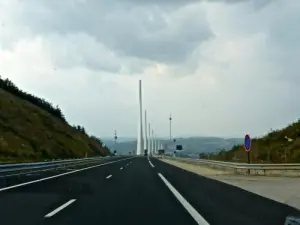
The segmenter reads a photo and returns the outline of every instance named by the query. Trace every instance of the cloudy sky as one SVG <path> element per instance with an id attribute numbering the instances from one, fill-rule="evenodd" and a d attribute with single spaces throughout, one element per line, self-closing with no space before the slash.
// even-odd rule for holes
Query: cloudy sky
<path id="1" fill-rule="evenodd" d="M 0 0 L 0 74 L 13 80 L 20 88 L 44 98 L 61 107 L 70 124 L 82 124 L 89 133 L 101 136 L 112 136 L 115 128 L 120 136 L 137 136 L 138 98 L 138 80 L 142 78 L 144 107 L 148 110 L 149 119 L 158 136 L 168 136 L 168 116 L 172 111 L 173 121 L 173 133 L 177 136 L 201 135 L 210 136 L 243 136 L 246 132 L 253 136 L 261 135 L 272 129 L 281 128 L 300 117 L 300 0 L 295 0 L 109 0 Z"/>

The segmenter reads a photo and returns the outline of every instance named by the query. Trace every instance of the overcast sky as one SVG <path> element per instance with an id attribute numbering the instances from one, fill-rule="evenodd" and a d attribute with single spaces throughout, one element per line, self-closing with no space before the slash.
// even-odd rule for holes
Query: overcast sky
<path id="1" fill-rule="evenodd" d="M 0 0 L 0 74 L 11 79 L 21 88 L 60 106 L 70 123 L 83 125 L 89 133 L 102 137 L 112 136 L 115 128 L 120 136 L 136 136 L 138 124 L 138 80 L 143 79 L 143 106 L 147 109 L 150 121 L 158 136 L 169 136 L 168 116 L 172 111 L 173 121 L 173 135 L 178 136 L 227 136 L 243 137 L 245 133 L 255 136 L 262 135 L 270 130 L 280 128 L 300 118 L 300 0 L 294 0 L 146 0 Z"/>

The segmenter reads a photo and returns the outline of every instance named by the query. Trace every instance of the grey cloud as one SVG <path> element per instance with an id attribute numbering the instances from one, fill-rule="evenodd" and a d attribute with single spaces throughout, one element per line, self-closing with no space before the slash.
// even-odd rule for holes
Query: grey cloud
<path id="1" fill-rule="evenodd" d="M 205 2 L 209 3 L 218 2 L 222 2 L 227 4 L 231 4 L 243 2 L 247 2 L 251 1 L 257 3 L 262 2 L 267 3 L 265 2 L 270 2 L 273 0 L 113 0 L 111 1 L 120 2 L 130 3 L 139 4 L 158 4 L 162 5 L 167 4 L 183 4 L 194 3 Z"/>
<path id="2" fill-rule="evenodd" d="M 51 53 L 51 58 L 55 65 L 59 68 L 63 69 L 67 69 L 71 68 L 75 65 L 78 67 L 84 67 L 88 68 L 92 70 L 100 70 L 115 73 L 121 70 L 121 65 L 118 58 L 108 49 L 104 46 L 97 42 L 94 38 L 89 36 L 85 34 L 80 33 L 62 37 L 55 35 L 51 35 L 47 36 L 47 43 L 49 50 Z"/>
<path id="3" fill-rule="evenodd" d="M 57 68 L 64 69 L 70 69 L 75 66 L 77 67 L 88 68 L 95 71 L 100 71 L 112 73 L 117 73 L 121 72 L 126 73 L 141 73 L 144 69 L 145 66 L 149 65 L 150 62 L 140 60 L 136 58 L 131 57 L 121 58 L 114 52 L 109 49 L 104 45 L 98 42 L 95 38 L 84 33 L 77 33 L 73 34 L 69 34 L 63 37 L 56 35 L 48 35 L 44 41 L 44 47 L 45 45 L 50 53 L 51 59 L 53 63 Z"/>
<path id="4" fill-rule="evenodd" d="M 269 36 L 268 41 L 265 50 L 265 54 L 261 56 L 264 61 L 270 63 L 272 62 L 277 72 L 275 75 L 276 79 L 293 84 L 300 85 L 300 77 L 298 69 L 299 61 L 300 43 L 299 45 L 300 35 L 300 31 L 299 26 L 300 16 L 299 12 L 300 10 L 300 6 L 299 1 L 295 0 L 289 4 L 283 5 L 278 4 L 274 4 L 265 11 L 263 19 L 267 21 L 268 27 L 265 32 Z M 284 11 L 289 13 L 281 13 Z M 296 4 L 291 4 L 293 2 Z"/>
<path id="5" fill-rule="evenodd" d="M 76 0 L 54 1 L 47 1 L 33 0 L 28 2 L 20 2 L 23 10 L 16 16 L 19 22 L 30 29 L 36 35 L 51 35 L 54 33 L 64 36 L 69 34 L 84 33 L 95 38 L 99 43 L 103 43 L 109 48 L 121 56 L 128 56 L 142 59 L 167 63 L 176 64 L 184 62 L 192 52 L 198 45 L 214 36 L 205 18 L 205 14 L 201 8 L 191 9 L 200 1 L 192 0 L 156 0 L 152 1 L 146 0 L 116 0 L 106 1 L 94 0 L 82 1 Z M 120 70 L 120 66 L 115 66 L 105 65 L 99 65 L 99 60 L 90 58 L 91 59 L 82 59 L 88 61 L 82 63 L 92 69 L 96 70 L 102 68 L 114 71 Z M 251 0 L 210 0 L 205 2 L 218 2 L 231 3 L 246 2 Z M 270 2 L 270 0 L 252 0 L 256 4 L 260 4 Z M 61 66 L 65 65 L 60 62 Z"/>
<path id="6" fill-rule="evenodd" d="M 161 116 L 150 118 L 158 132 L 168 133 L 164 120 L 170 111 L 175 113 L 174 133 L 179 135 L 189 132 L 196 134 L 203 132 L 207 135 L 235 134 L 240 136 L 246 130 L 251 133 L 260 133 L 276 126 L 282 126 L 298 116 L 299 104 L 295 104 L 299 95 L 298 55 L 300 50 L 297 39 L 299 35 L 298 23 L 299 19 L 299 0 L 290 3 L 284 2 L 282 6 L 290 5 L 289 8 L 275 6 L 269 1 L 220 1 L 227 4 L 242 2 L 248 3 L 227 7 L 223 4 L 208 9 L 213 15 L 209 22 L 216 32 L 216 37 L 212 33 L 205 19 L 205 13 L 194 6 L 192 0 L 185 4 L 160 3 L 154 0 L 152 4 L 133 1 L 119 0 L 119 5 L 115 5 L 118 1 L 114 0 L 98 1 L 89 1 L 91 5 L 78 4 L 72 5 L 74 1 L 26 1 L 22 7 L 24 11 L 15 15 L 24 28 L 28 25 L 34 36 L 41 36 L 43 40 L 48 41 L 53 60 L 66 70 L 49 71 L 48 67 L 35 69 L 40 65 L 32 65 L 26 69 L 26 53 L 16 52 L 15 61 L 11 62 L 7 74 L 12 74 L 15 68 L 22 68 L 14 72 L 21 83 L 29 82 L 31 75 L 33 82 L 27 89 L 41 96 L 45 96 L 61 106 L 71 120 L 87 126 L 87 130 L 92 130 L 99 134 L 111 135 L 116 127 L 128 134 L 136 135 L 136 85 L 128 81 L 136 78 L 121 76 L 107 76 L 107 71 L 131 71 L 140 71 L 153 60 L 162 60 L 176 64 L 168 67 L 166 75 L 176 73 L 194 75 L 181 79 L 162 79 L 154 74 L 147 80 L 147 75 L 144 85 L 154 82 L 145 93 L 145 105 L 151 114 Z M 42 45 L 37 51 L 48 60 L 47 50 Z M 240 46 L 232 40 L 232 48 L 226 46 L 231 39 L 243 42 Z M 202 75 L 213 78 L 213 83 L 200 79 Z M 251 38 L 257 34 L 263 36 L 257 43 Z M 268 6 L 253 13 L 255 6 L 260 7 L 268 3 Z M 42 77 L 39 72 L 44 70 L 49 75 Z M 193 50 L 196 43 L 200 44 L 199 51 Z M 250 50 L 250 57 L 243 53 Z M 15 35 L 24 35 L 16 30 Z M 209 54 L 204 54 L 208 45 Z M 245 118 L 249 118 L 249 123 L 245 124 Z M 181 60 L 185 60 L 184 65 L 180 64 Z M 243 104 L 247 98 L 249 104 Z M 205 105 L 204 111 L 199 105 Z M 230 119 L 234 117 L 234 125 Z M 121 118 L 120 111 L 125 115 Z M 92 68 L 97 71 L 86 70 Z M 196 97 L 196 104 L 192 104 Z M 101 73 L 97 70 L 106 70 Z M 113 80 L 119 84 L 114 85 Z M 220 60 L 219 54 L 223 54 Z"/>
<path id="7" fill-rule="evenodd" d="M 54 34 L 59 34 L 69 42 L 67 43 L 58 38 L 55 43 L 63 48 L 54 51 L 53 59 L 57 65 L 63 68 L 70 68 L 76 65 L 82 65 L 94 70 L 104 70 L 112 72 L 125 71 L 140 73 L 150 60 L 176 65 L 189 61 L 194 50 L 200 44 L 214 37 L 205 17 L 205 11 L 195 3 L 200 1 L 186 0 L 188 1 L 174 0 L 151 1 L 145 0 L 122 0 L 100 1 L 96 0 L 80 1 L 71 0 L 61 1 L 47 1 L 33 0 L 22 4 L 23 11 L 16 16 L 19 22 L 26 26 L 36 35 L 43 35 L 50 36 Z M 213 0 L 205 2 L 213 2 L 236 3 L 240 2 L 267 3 L 271 0 Z M 87 44 L 91 40 L 68 38 L 79 33 L 85 33 L 87 37 L 94 38 L 97 43 L 92 46 Z M 107 55 L 99 57 L 99 55 L 108 53 L 98 46 L 104 45 L 118 56 Z M 196 63 L 193 68 L 189 68 L 187 72 L 192 72 L 197 68 Z M 127 56 L 131 57 L 130 62 L 123 63 Z"/>
<path id="8" fill-rule="evenodd" d="M 184 61 L 188 54 L 200 43 L 213 36 L 209 28 L 202 10 L 195 10 L 187 9 L 187 12 L 183 9 L 174 6 L 170 7 L 166 7 L 162 4 L 153 5 L 146 8 L 127 2 L 120 3 L 119 1 L 89 1 L 85 4 L 73 1 L 65 1 L 61 2 L 53 1 L 32 1 L 24 6 L 24 10 L 18 18 L 20 22 L 29 27 L 34 33 L 47 35 L 54 33 L 65 35 L 70 33 L 83 32 L 94 37 L 100 42 L 105 44 L 109 48 L 123 55 L 142 58 L 146 60 L 161 61 L 169 63 Z M 175 17 L 178 12 L 179 17 Z"/>
<path id="9" fill-rule="evenodd" d="M 135 32 L 135 29 L 132 29 L 125 27 L 114 32 L 119 32 L 118 36 L 122 36 L 122 40 L 114 40 L 112 39 L 106 42 L 107 45 L 123 54 L 148 59 L 155 61 L 160 61 L 168 63 L 178 63 L 184 61 L 189 54 L 202 42 L 214 36 L 213 35 L 209 28 L 205 23 L 207 21 L 200 21 L 196 20 L 192 17 L 191 17 L 180 24 L 175 26 L 171 26 L 165 25 L 165 27 L 155 31 L 145 31 Z"/>
<path id="10" fill-rule="evenodd" d="M 181 7 L 179 6 L 195 3 L 219 3 L 232 4 L 245 3 L 247 2 L 253 4 L 254 8 L 256 9 L 260 9 L 266 6 L 270 3 L 275 1 L 277 0 L 111 0 L 118 2 L 135 4 L 142 5 L 155 5 L 165 6 L 175 7 L 173 6 Z"/>

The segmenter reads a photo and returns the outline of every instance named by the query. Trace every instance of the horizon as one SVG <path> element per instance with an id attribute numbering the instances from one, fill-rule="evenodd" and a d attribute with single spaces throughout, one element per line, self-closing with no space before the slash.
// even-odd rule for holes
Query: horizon
<path id="1" fill-rule="evenodd" d="M 181 139 L 198 138 L 212 138 L 229 139 L 242 139 L 245 137 L 238 138 L 240 137 L 225 137 L 209 136 L 192 136 L 188 137 L 173 137 L 172 140 L 175 139 Z M 138 140 L 137 139 L 137 137 L 133 138 L 135 137 L 118 137 L 117 142 L 121 139 L 124 140 L 124 139 L 128 139 L 134 141 Z M 157 137 L 157 139 L 168 141 L 170 141 L 169 137 Z M 109 140 L 114 141 L 114 138 L 113 137 L 109 138 L 111 137 L 102 137 L 99 139 Z"/>

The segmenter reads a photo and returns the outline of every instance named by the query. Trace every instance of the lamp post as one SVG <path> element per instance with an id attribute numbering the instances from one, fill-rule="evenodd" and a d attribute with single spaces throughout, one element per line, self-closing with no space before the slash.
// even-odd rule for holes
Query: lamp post
<path id="1" fill-rule="evenodd" d="M 147 112 L 145 109 L 145 119 L 144 117 L 145 121 L 145 133 L 144 148 L 144 152 L 148 154 L 149 154 L 148 143 L 147 127 Z"/>
<path id="2" fill-rule="evenodd" d="M 169 125 L 169 129 L 170 141 L 172 138 L 172 117 L 170 112 L 169 122 L 170 120 Z"/>
<path id="3" fill-rule="evenodd" d="M 148 125 L 148 150 L 150 155 L 152 155 L 152 144 L 151 131 L 150 122 Z"/>
<path id="4" fill-rule="evenodd" d="M 142 82 L 143 81 L 139 80 L 139 90 L 138 88 L 139 94 L 139 121 L 138 132 L 137 149 L 137 155 L 142 155 L 142 153 L 144 149 L 144 145 L 143 128 L 142 105 Z"/>
<path id="5" fill-rule="evenodd" d="M 117 139 L 117 132 L 115 129 L 114 136 L 114 153 L 116 153 L 116 149 Z"/>

